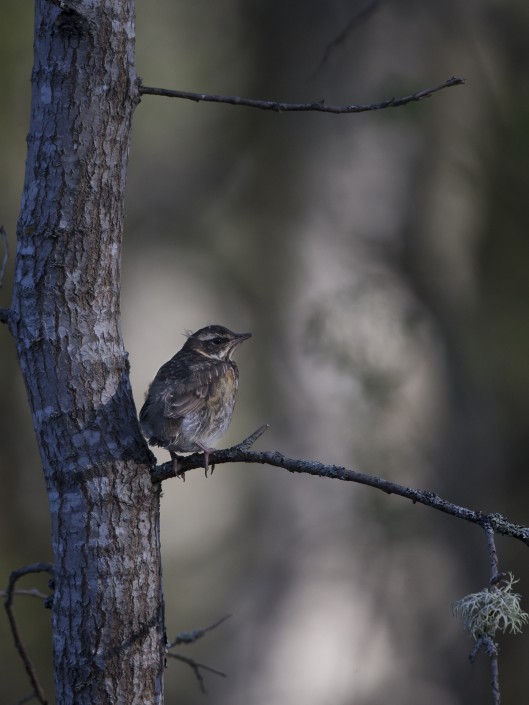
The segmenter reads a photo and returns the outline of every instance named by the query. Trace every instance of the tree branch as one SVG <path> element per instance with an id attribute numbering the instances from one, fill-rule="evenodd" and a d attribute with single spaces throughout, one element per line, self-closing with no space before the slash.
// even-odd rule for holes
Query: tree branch
<path id="1" fill-rule="evenodd" d="M 511 522 L 497 512 L 488 514 L 457 505 L 448 501 L 431 491 L 410 488 L 378 477 L 369 475 L 340 466 L 330 465 L 315 461 L 289 458 L 276 451 L 257 452 L 248 450 L 252 443 L 266 430 L 267 426 L 263 426 L 239 444 L 225 450 L 216 450 L 209 455 L 210 465 L 239 462 L 255 464 L 266 464 L 284 469 L 290 472 L 334 479 L 366 485 L 380 490 L 388 494 L 395 494 L 410 500 L 483 527 L 490 526 L 493 533 L 509 536 L 519 540 L 529 547 L 529 528 Z M 178 462 L 178 475 L 196 468 L 204 469 L 204 460 L 202 452 L 186 456 L 180 456 Z M 152 482 L 157 483 L 175 476 L 172 462 L 167 462 L 154 468 L 151 475 Z"/>
<path id="2" fill-rule="evenodd" d="M 493 526 L 489 523 L 485 521 L 483 528 L 486 534 L 489 557 L 489 564 L 490 568 L 489 573 L 489 586 L 491 588 L 506 575 L 499 572 L 497 553 L 495 543 L 495 534 Z"/>
<path id="3" fill-rule="evenodd" d="M 5 592 L 5 600 L 4 604 L 16 648 L 23 662 L 27 674 L 34 692 L 21 702 L 26 702 L 34 697 L 43 705 L 47 705 L 47 701 L 35 671 L 34 667 L 22 641 L 19 629 L 14 615 L 13 604 L 13 597 L 16 593 L 15 586 L 18 580 L 22 577 L 26 575 L 35 573 L 46 572 L 53 574 L 53 567 L 49 564 L 41 563 L 33 564 L 12 572 L 10 575 L 8 585 Z"/>
<path id="4" fill-rule="evenodd" d="M 195 630 L 191 632 L 182 632 L 176 636 L 174 641 L 167 645 L 167 656 L 173 658 L 182 662 L 189 666 L 193 671 L 199 685 L 201 692 L 206 693 L 204 678 L 200 669 L 213 673 L 222 677 L 226 677 L 226 674 L 218 670 L 204 664 L 200 663 L 193 659 L 170 651 L 175 645 L 185 644 L 189 644 L 193 643 L 204 636 L 205 634 L 219 626 L 228 619 L 232 615 L 226 615 L 205 628 Z"/>
<path id="5" fill-rule="evenodd" d="M 48 600 L 50 596 L 43 593 L 39 590 L 35 588 L 25 589 L 13 590 L 12 593 L 15 596 L 26 596 L 33 597 L 44 600 Z M 8 590 L 0 590 L 0 597 L 6 597 L 8 594 Z"/>
<path id="6" fill-rule="evenodd" d="M 501 697 L 499 681 L 498 646 L 490 635 L 484 634 L 479 637 L 468 659 L 473 665 L 481 649 L 485 650 L 490 659 L 491 667 L 491 692 L 493 705 L 500 705 Z"/>
<path id="7" fill-rule="evenodd" d="M 166 646 L 168 650 L 177 645 L 185 644 L 187 645 L 193 643 L 203 637 L 207 633 L 215 629 L 232 616 L 228 614 L 219 619 L 207 627 L 194 630 L 191 632 L 180 632 L 171 643 Z"/>
<path id="8" fill-rule="evenodd" d="M 490 636 L 484 636 L 485 648 L 490 659 L 491 671 L 491 690 L 493 705 L 500 705 L 501 700 L 501 696 L 499 682 L 499 669 L 498 650 L 498 646 Z"/>
<path id="9" fill-rule="evenodd" d="M 205 664 L 200 663 L 189 657 L 184 656 L 181 654 L 177 654 L 168 652 L 166 656 L 180 661 L 188 665 L 193 671 L 198 681 L 201 692 L 206 693 L 206 691 L 204 679 L 200 671 L 202 669 L 222 677 L 226 677 L 226 674 Z"/>
<path id="10" fill-rule="evenodd" d="M 465 84 L 465 79 L 458 77 L 453 77 L 436 86 L 419 91 L 410 95 L 398 98 L 392 98 L 379 103 L 367 104 L 334 105 L 328 104 L 324 100 L 308 103 L 290 103 L 267 100 L 250 99 L 237 96 L 227 96 L 168 89 L 139 85 L 139 95 L 153 95 L 191 100 L 195 102 L 213 102 L 279 112 L 288 112 L 313 111 L 338 114 L 349 114 L 380 110 L 392 107 L 400 107 L 412 102 L 417 102 L 429 97 L 435 93 L 449 87 Z"/>
<path id="11" fill-rule="evenodd" d="M 499 665 L 498 652 L 498 647 L 491 635 L 483 635 L 481 641 L 490 660 L 491 676 L 491 689 L 493 705 L 500 705 Z M 486 535 L 489 558 L 489 589 L 493 590 L 497 589 L 497 583 L 502 579 L 503 575 L 499 571 L 499 567 L 497 553 L 495 543 L 495 535 L 493 526 L 489 523 L 482 525 Z"/>
<path id="12" fill-rule="evenodd" d="M 329 42 L 325 49 L 323 56 L 315 73 L 319 72 L 327 62 L 334 49 L 346 41 L 353 30 L 357 28 L 359 24 L 366 21 L 378 8 L 382 4 L 383 0 L 372 0 L 367 6 L 358 11 L 356 11 L 347 24 L 331 42 Z"/>

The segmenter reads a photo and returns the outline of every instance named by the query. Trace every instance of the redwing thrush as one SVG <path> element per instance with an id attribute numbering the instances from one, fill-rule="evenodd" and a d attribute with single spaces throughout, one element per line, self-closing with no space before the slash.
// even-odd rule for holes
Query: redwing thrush
<path id="1" fill-rule="evenodd" d="M 251 333 L 237 334 L 220 325 L 212 325 L 201 329 L 189 336 L 181 350 L 159 370 L 149 388 L 139 417 L 143 433 L 148 439 L 149 444 L 164 447 L 170 452 L 176 474 L 178 469 L 176 452 L 204 451 L 204 464 L 207 477 L 211 444 L 225 433 L 232 416 L 239 379 L 238 369 L 231 357 L 237 346 L 250 337 Z"/>

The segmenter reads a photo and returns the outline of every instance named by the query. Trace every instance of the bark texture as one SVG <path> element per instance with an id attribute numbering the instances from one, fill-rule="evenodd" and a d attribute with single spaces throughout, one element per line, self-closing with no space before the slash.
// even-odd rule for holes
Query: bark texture
<path id="1" fill-rule="evenodd" d="M 37 0 L 31 118 L 24 190 L 19 221 L 14 294 L 9 318 L 29 396 L 49 495 L 56 572 L 53 611 L 53 631 L 57 705 L 161 703 L 164 642 L 159 529 L 159 490 L 150 483 L 151 457 L 139 430 L 129 382 L 128 362 L 119 327 L 120 261 L 124 196 L 132 114 L 138 98 L 134 50 L 134 0 L 85 0 L 56 3 Z"/>

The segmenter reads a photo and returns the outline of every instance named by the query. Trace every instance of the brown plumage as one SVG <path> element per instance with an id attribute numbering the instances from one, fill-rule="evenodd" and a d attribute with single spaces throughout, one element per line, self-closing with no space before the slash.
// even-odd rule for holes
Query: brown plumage
<path id="1" fill-rule="evenodd" d="M 252 335 L 248 333 L 236 334 L 222 326 L 212 325 L 201 329 L 189 336 L 183 347 L 174 357 L 161 367 L 149 388 L 139 417 L 143 433 L 148 438 L 149 444 L 164 447 L 170 452 L 176 474 L 178 467 L 176 452 L 189 452 L 204 451 L 204 462 L 207 477 L 209 454 L 213 450 L 210 445 L 226 431 L 232 416 L 238 384 L 238 369 L 231 356 L 238 345 Z"/>

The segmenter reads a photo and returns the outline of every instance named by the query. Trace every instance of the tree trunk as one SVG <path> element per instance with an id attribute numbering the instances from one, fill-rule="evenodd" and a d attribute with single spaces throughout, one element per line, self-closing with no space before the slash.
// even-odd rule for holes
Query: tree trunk
<path id="1" fill-rule="evenodd" d="M 128 362 L 119 327 L 120 264 L 124 196 L 132 114 L 138 99 L 134 49 L 134 0 L 85 0 L 55 3 L 37 0 L 31 120 L 23 198 L 19 221 L 14 292 L 9 318 L 30 400 L 50 502 L 55 570 L 53 629 L 56 699 L 57 705 L 161 703 L 164 641 L 159 524 L 159 490 L 149 482 L 152 459 L 139 430 L 128 376 Z"/>

